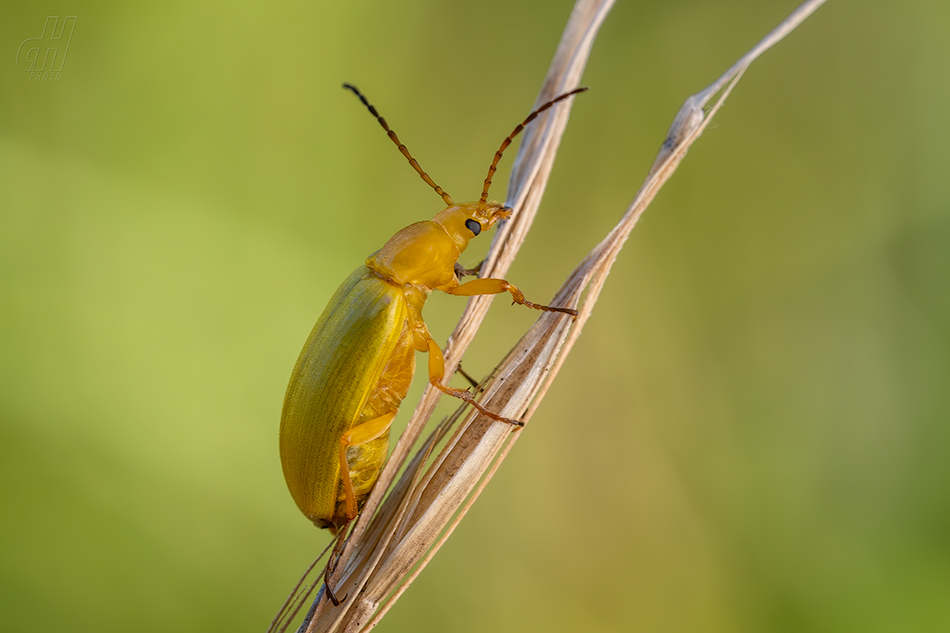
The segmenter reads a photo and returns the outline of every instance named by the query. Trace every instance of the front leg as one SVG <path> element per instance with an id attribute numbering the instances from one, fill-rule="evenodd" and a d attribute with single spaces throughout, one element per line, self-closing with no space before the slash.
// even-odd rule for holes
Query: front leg
<path id="1" fill-rule="evenodd" d="M 504 279 L 490 278 L 482 278 L 473 280 L 445 290 L 446 293 L 458 296 L 470 296 L 496 294 L 508 291 L 511 295 L 513 302 L 530 308 L 548 312 L 557 312 L 567 314 L 576 318 L 579 312 L 569 308 L 563 308 L 540 305 L 526 300 L 523 293 L 515 286 Z"/>

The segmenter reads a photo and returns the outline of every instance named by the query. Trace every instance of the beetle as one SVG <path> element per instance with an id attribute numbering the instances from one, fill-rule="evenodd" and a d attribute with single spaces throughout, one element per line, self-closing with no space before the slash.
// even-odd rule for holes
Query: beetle
<path id="1" fill-rule="evenodd" d="M 442 385 L 445 371 L 443 353 L 429 332 L 420 312 L 433 289 L 461 297 L 509 292 L 514 302 L 538 310 L 577 316 L 576 310 L 536 304 L 526 300 L 519 289 L 503 279 L 481 278 L 462 283 L 457 262 L 470 240 L 510 215 L 511 209 L 487 198 L 500 157 L 515 136 L 541 112 L 586 88 L 580 88 L 564 93 L 535 110 L 505 138 L 492 160 L 479 201 L 458 204 L 430 178 L 362 93 L 350 83 L 342 86 L 354 93 L 376 119 L 422 179 L 441 196 L 447 206 L 430 221 L 417 222 L 399 231 L 379 250 L 369 256 L 340 286 L 316 323 L 297 360 L 287 388 L 280 425 L 280 454 L 285 481 L 300 511 L 317 526 L 336 534 L 356 517 L 373 486 L 387 457 L 390 426 L 413 379 L 416 351 L 428 353 L 429 382 L 444 393 L 468 402 L 483 414 L 495 420 L 522 425 L 486 410 L 469 391 Z"/>

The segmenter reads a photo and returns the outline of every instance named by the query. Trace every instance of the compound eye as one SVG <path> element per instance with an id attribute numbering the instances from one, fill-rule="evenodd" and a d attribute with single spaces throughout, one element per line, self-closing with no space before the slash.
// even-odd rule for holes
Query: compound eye
<path id="1" fill-rule="evenodd" d="M 481 226 L 480 223 L 473 219 L 467 219 L 465 222 L 465 226 L 476 236 L 480 234 L 481 230 Z"/>

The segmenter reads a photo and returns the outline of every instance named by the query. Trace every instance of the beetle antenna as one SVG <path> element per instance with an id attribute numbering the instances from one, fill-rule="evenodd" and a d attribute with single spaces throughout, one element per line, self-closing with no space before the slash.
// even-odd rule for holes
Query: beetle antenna
<path id="1" fill-rule="evenodd" d="M 557 103 L 571 96 L 588 90 L 588 87 L 580 87 L 566 93 L 562 94 L 547 102 L 534 111 L 507 136 L 496 153 L 489 169 L 488 174 L 484 182 L 483 189 L 479 202 L 482 206 L 487 202 L 489 189 L 498 164 L 505 150 L 516 136 L 523 130 L 525 126 L 535 119 L 538 115 L 551 107 Z"/>
<path id="2" fill-rule="evenodd" d="M 413 158 L 406 146 L 400 142 L 396 134 L 389 126 L 385 120 L 369 102 L 356 86 L 345 82 L 342 87 L 353 92 L 376 119 L 387 133 L 389 137 L 397 146 L 399 150 L 408 160 L 410 164 L 426 183 L 431 187 L 442 197 L 446 204 L 450 206 L 454 204 L 451 196 L 432 180 L 430 176 L 422 169 L 417 160 Z"/>

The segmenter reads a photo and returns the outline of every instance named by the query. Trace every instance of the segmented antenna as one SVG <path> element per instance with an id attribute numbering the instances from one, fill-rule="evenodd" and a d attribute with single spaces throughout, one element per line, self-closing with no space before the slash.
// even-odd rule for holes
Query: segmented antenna
<path id="1" fill-rule="evenodd" d="M 488 192 L 498 165 L 503 153 L 513 140 L 524 128 L 528 124 L 535 119 L 538 115 L 551 107 L 557 103 L 571 96 L 587 90 L 587 87 L 580 87 L 558 96 L 544 104 L 534 111 L 507 136 L 496 153 L 489 169 L 488 174 L 484 182 L 483 189 L 479 202 L 485 204 L 488 198 Z"/>
<path id="2" fill-rule="evenodd" d="M 353 92 L 376 119 L 387 133 L 389 137 L 397 146 L 400 152 L 406 157 L 413 168 L 421 177 L 436 193 L 440 195 L 446 204 L 450 206 L 454 204 L 450 195 L 434 182 L 431 178 L 421 167 L 416 159 L 414 159 L 405 145 L 401 143 L 394 131 L 390 129 L 385 120 L 369 102 L 356 86 L 345 82 L 342 87 Z"/>

